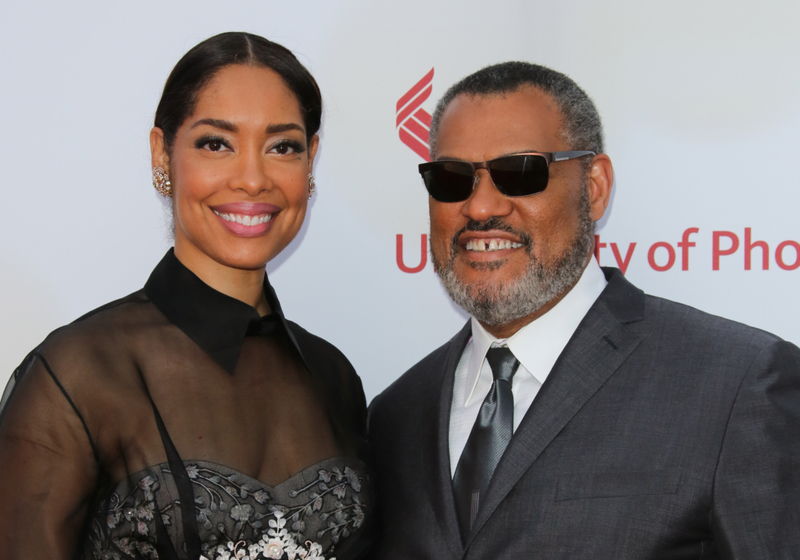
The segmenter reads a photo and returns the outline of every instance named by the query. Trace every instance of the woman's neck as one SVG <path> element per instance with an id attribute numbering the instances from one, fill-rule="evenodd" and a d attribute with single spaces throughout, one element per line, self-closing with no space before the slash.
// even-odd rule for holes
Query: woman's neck
<path id="1" fill-rule="evenodd" d="M 179 261 L 209 286 L 220 292 L 254 307 L 261 316 L 272 313 L 263 290 L 265 269 L 245 269 L 232 267 L 219 263 L 209 256 L 195 251 L 185 249 L 176 243 L 175 254 Z"/>

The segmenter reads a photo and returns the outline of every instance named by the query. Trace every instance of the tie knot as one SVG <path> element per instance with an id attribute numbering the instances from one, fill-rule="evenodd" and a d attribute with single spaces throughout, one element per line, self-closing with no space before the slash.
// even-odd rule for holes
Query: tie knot
<path id="1" fill-rule="evenodd" d="M 498 347 L 494 348 L 490 348 L 487 352 L 486 358 L 492 371 L 493 376 L 495 380 L 504 380 L 510 383 L 519 366 L 519 362 L 514 356 L 510 349 L 506 347 Z"/>

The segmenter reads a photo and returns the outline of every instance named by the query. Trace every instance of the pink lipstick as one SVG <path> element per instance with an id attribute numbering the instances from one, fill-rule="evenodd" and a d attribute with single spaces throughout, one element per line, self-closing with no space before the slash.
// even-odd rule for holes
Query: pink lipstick
<path id="1" fill-rule="evenodd" d="M 219 205 L 211 208 L 219 221 L 226 229 L 235 235 L 242 237 L 257 237 L 266 234 L 270 228 L 274 217 L 281 211 L 280 207 L 265 203 L 254 203 L 239 202 Z"/>

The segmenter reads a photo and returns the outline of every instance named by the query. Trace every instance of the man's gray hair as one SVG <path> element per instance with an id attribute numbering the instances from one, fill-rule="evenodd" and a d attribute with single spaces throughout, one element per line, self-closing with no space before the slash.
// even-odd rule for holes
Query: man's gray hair
<path id="1" fill-rule="evenodd" d="M 459 95 L 464 94 L 473 97 L 481 97 L 507 94 L 515 91 L 524 86 L 533 86 L 548 94 L 554 99 L 562 114 L 563 120 L 562 135 L 570 150 L 586 150 L 603 153 L 603 136 L 601 120 L 593 102 L 585 92 L 568 76 L 543 66 L 525 62 L 509 61 L 486 67 L 464 78 L 449 88 L 437 104 L 433 114 L 430 135 L 430 158 L 435 159 L 438 129 L 443 112 L 452 100 Z"/>

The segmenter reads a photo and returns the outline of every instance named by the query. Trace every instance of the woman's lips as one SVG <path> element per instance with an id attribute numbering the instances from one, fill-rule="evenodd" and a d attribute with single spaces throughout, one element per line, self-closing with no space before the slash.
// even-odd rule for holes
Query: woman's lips
<path id="1" fill-rule="evenodd" d="M 274 214 L 280 211 L 280 207 L 272 204 L 264 203 L 236 202 L 213 206 L 211 209 L 219 213 L 230 213 L 248 215 L 255 215 Z"/>
<path id="2" fill-rule="evenodd" d="M 270 230 L 272 219 L 281 211 L 280 207 L 264 203 L 246 203 L 240 202 L 220 205 L 212 207 L 211 209 L 225 228 L 235 235 L 242 237 L 257 237 L 265 234 Z"/>

